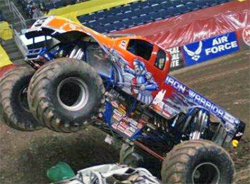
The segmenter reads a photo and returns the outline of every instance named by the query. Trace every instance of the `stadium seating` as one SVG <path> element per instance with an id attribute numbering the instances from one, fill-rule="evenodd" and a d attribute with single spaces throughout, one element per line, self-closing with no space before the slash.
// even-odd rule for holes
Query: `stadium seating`
<path id="1" fill-rule="evenodd" d="M 78 22 L 80 23 L 77 17 L 85 14 L 89 14 L 93 12 L 100 13 L 105 10 L 110 9 L 111 9 L 114 7 L 120 7 L 123 5 L 127 6 L 126 5 L 140 0 L 89 0 L 89 1 L 82 3 L 77 4 L 64 7 L 58 9 L 54 9 L 49 11 L 48 15 L 55 15 L 64 17 L 72 20 L 73 21 Z M 124 13 L 128 11 L 121 12 L 118 10 L 120 12 L 113 12 L 114 15 L 121 13 Z M 96 14 L 97 16 L 95 17 L 100 17 Z"/>
<path id="2" fill-rule="evenodd" d="M 22 6 L 22 7 L 26 12 L 26 13 L 32 17 L 32 8 L 37 8 L 41 9 L 44 13 L 47 12 L 51 11 L 49 10 L 60 8 L 69 5 L 74 4 L 78 1 L 74 0 L 59 0 L 54 3 L 52 3 L 48 0 L 40 1 L 42 0 L 17 0 Z M 30 5 L 30 3 L 33 3 L 34 1 L 34 5 Z M 42 7 L 44 8 L 41 8 Z"/>
<path id="3" fill-rule="evenodd" d="M 129 28 L 134 26 L 138 26 L 143 24 L 168 18 L 200 9 L 201 9 L 213 6 L 227 2 L 232 0 L 147 0 L 145 1 L 139 1 L 116 7 L 87 14 L 78 16 L 79 21 L 86 26 L 103 33 L 109 33 L 109 32 L 121 30 L 125 28 Z"/>

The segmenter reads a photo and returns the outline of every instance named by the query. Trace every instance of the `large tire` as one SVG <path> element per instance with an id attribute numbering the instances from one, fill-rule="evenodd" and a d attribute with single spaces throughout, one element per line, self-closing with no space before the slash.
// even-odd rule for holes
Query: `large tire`
<path id="1" fill-rule="evenodd" d="M 75 59 L 65 58 L 60 58 L 42 66 L 34 75 L 31 80 L 28 91 L 28 98 L 29 106 L 33 115 L 47 127 L 52 130 L 59 132 L 63 132 L 68 133 L 78 131 L 87 125 L 87 121 L 99 113 L 104 110 L 102 107 L 105 101 L 104 98 L 104 94 L 105 90 L 101 79 L 97 72 L 90 66 L 84 62 Z"/>
<path id="2" fill-rule="evenodd" d="M 35 118 L 29 110 L 27 99 L 27 91 L 30 80 L 33 75 L 35 71 L 31 68 L 26 66 L 18 66 L 13 68 L 8 71 L 1 77 L 0 84 L 0 115 L 1 119 L 4 123 L 12 128 L 23 131 L 32 131 L 37 130 L 42 128 L 42 125 Z"/>
<path id="3" fill-rule="evenodd" d="M 166 159 L 164 160 L 161 173 L 162 179 L 164 183 L 175 184 L 177 183 L 184 184 L 229 184 L 233 182 L 235 171 L 233 162 L 228 153 L 221 147 L 212 142 L 205 140 L 192 140 L 183 142 L 173 148 L 167 155 Z"/>

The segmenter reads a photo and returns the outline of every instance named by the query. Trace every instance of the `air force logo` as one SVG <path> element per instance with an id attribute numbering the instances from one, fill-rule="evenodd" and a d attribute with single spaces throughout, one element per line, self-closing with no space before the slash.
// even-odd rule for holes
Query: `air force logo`
<path id="1" fill-rule="evenodd" d="M 204 40 L 188 44 L 188 45 L 183 46 L 183 54 L 185 61 L 186 66 L 191 66 L 195 64 L 199 63 L 218 57 L 226 55 L 239 50 L 239 46 L 237 41 L 237 37 L 235 32 L 231 32 L 221 35 L 217 36 Z"/>
<path id="2" fill-rule="evenodd" d="M 198 47 L 195 51 L 192 51 L 187 48 L 187 46 L 182 47 L 184 48 L 184 49 L 187 53 L 194 61 L 198 61 L 199 60 L 202 49 L 203 44 L 202 41 L 200 41 Z"/>

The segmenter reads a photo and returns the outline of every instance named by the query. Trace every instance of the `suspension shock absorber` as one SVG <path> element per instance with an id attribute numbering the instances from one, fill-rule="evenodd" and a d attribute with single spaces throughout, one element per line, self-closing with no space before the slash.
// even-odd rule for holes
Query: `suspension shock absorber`
<path id="1" fill-rule="evenodd" d="M 207 110 L 203 109 L 198 109 L 196 113 L 194 115 L 192 119 L 194 120 L 192 121 L 193 125 L 192 131 L 190 135 L 190 139 L 197 139 L 204 138 L 202 137 L 206 129 L 207 127 L 208 129 L 209 113 Z"/>
<path id="2" fill-rule="evenodd" d="M 77 46 L 75 46 L 73 50 L 71 52 L 69 58 L 73 58 L 76 59 L 81 60 L 84 55 L 84 50 L 83 52 L 82 48 L 80 48 Z"/>
<path id="3" fill-rule="evenodd" d="M 186 114 L 184 120 L 183 118 L 184 124 L 184 125 L 182 128 L 182 132 L 185 133 L 189 132 L 189 139 L 198 139 L 202 138 L 203 134 L 208 126 L 209 122 L 209 113 L 207 110 L 200 108 L 193 108 L 195 109 L 190 109 L 188 113 Z"/>
<path id="4" fill-rule="evenodd" d="M 71 52 L 69 56 L 69 58 L 74 58 L 75 55 L 79 47 L 77 46 L 75 46 Z"/>

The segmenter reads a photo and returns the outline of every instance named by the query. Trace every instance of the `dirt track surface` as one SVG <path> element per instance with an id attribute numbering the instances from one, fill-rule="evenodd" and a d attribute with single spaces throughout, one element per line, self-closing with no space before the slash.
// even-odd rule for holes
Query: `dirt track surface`
<path id="1" fill-rule="evenodd" d="M 27 133 L 16 131 L 0 123 L 0 184 L 44 184 L 48 183 L 45 173 L 48 168 L 60 161 L 64 161 L 70 164 L 75 171 L 89 166 L 108 163 L 114 163 L 118 161 L 118 151 L 103 142 L 105 135 L 98 130 L 90 127 L 86 130 L 72 134 L 60 134 L 45 129 L 35 132 Z M 209 62 L 197 67 L 189 68 L 172 73 L 174 76 L 182 81 L 190 87 L 196 90 L 208 98 L 224 108 L 247 123 L 247 128 L 243 139 L 239 147 L 235 150 L 229 150 L 235 162 L 237 172 L 236 180 L 238 184 L 250 183 L 250 91 L 250 51 L 245 51 L 214 61 Z"/>

